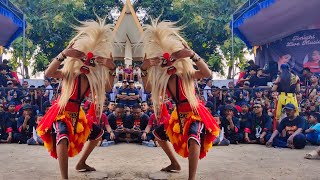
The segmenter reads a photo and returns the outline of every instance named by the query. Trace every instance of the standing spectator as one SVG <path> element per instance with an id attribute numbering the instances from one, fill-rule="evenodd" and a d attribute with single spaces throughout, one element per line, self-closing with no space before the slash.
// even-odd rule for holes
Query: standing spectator
<path id="1" fill-rule="evenodd" d="M 5 68 L 1 66 L 0 67 L 0 87 L 7 87 L 7 80 L 8 82 L 6 75 L 7 73 Z"/>
<path id="2" fill-rule="evenodd" d="M 45 79 L 44 82 L 45 88 L 46 90 L 44 96 L 46 99 L 47 100 L 51 101 L 51 100 L 53 96 L 53 88 L 50 83 L 50 80 L 49 79 Z"/>
<path id="3" fill-rule="evenodd" d="M 129 83 L 129 88 L 127 90 L 127 104 L 130 108 L 131 107 L 135 104 L 139 103 L 139 97 L 140 99 L 139 92 L 135 87 L 134 81 L 132 80 L 130 80 Z"/>
<path id="4" fill-rule="evenodd" d="M 281 121 L 278 127 L 273 133 L 266 145 L 269 147 L 273 146 L 274 147 L 279 147 L 284 148 L 286 147 L 291 148 L 302 149 L 305 147 L 306 143 L 306 138 L 304 134 L 302 134 L 303 130 L 305 126 L 305 121 L 301 116 L 297 116 L 296 113 L 297 110 L 294 104 L 288 103 L 285 107 L 286 112 L 287 116 Z M 285 136 L 280 136 L 284 129 L 285 133 Z"/>
<path id="5" fill-rule="evenodd" d="M 302 86 L 309 86 L 310 84 L 310 77 L 311 77 L 313 73 L 311 72 L 310 68 L 303 68 L 302 72 L 301 83 Z"/>
<path id="6" fill-rule="evenodd" d="M 240 123 L 238 118 L 234 117 L 233 109 L 235 109 L 230 105 L 226 105 L 224 108 L 225 113 L 224 114 L 222 117 L 220 127 L 221 130 L 223 127 L 225 134 L 225 138 L 229 140 L 231 144 L 236 144 L 243 139 L 243 136 L 239 133 Z"/>
<path id="7" fill-rule="evenodd" d="M 204 86 L 203 94 L 205 101 L 209 101 L 208 100 L 209 97 L 213 97 L 212 92 L 211 94 L 212 88 L 212 80 L 208 80 L 208 81 L 205 87 Z"/>
<path id="8" fill-rule="evenodd" d="M 267 86 L 268 81 L 266 77 L 263 76 L 263 69 L 261 68 L 260 67 L 257 71 L 257 81 L 256 85 L 257 87 L 262 86 Z"/>
<path id="9" fill-rule="evenodd" d="M 265 113 L 263 112 L 263 108 L 262 104 L 256 103 L 253 107 L 254 112 L 251 117 L 247 122 L 245 130 L 245 135 L 244 139 L 246 143 L 253 143 L 264 144 L 270 139 L 271 135 L 272 121 L 270 117 Z"/>
<path id="10" fill-rule="evenodd" d="M 32 106 L 29 104 L 27 104 L 23 106 L 23 115 L 18 119 L 17 126 L 18 132 L 14 134 L 14 139 L 20 144 L 25 144 L 29 138 L 30 139 L 32 136 L 32 132 L 33 128 L 35 125 L 35 116 L 32 116 Z"/>
<path id="11" fill-rule="evenodd" d="M 310 84 L 311 82 L 310 86 L 307 87 L 308 91 L 307 92 L 307 97 L 311 97 L 309 96 L 313 97 L 316 96 L 316 92 L 319 87 L 320 87 L 319 84 L 319 80 L 318 75 L 317 77 L 314 73 L 312 76 L 311 74 L 310 80 Z"/>
<path id="12" fill-rule="evenodd" d="M 305 131 L 307 140 L 308 141 L 312 144 L 315 145 L 320 145 L 320 113 L 318 112 L 316 113 L 312 113 L 309 117 L 309 123 L 311 126 L 310 128 Z"/>
<path id="13" fill-rule="evenodd" d="M 22 91 L 24 97 L 27 96 L 29 96 L 29 92 L 28 88 L 29 86 L 28 81 L 23 81 L 22 88 L 23 88 Z"/>

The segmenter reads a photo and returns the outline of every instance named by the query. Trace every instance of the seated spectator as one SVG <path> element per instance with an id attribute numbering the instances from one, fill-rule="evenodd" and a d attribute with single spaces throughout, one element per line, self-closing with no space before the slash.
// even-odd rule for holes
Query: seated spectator
<path id="1" fill-rule="evenodd" d="M 305 147 L 306 143 L 306 138 L 304 134 L 302 134 L 303 130 L 305 126 L 305 122 L 303 118 L 300 116 L 296 116 L 295 114 L 297 110 L 293 104 L 289 103 L 285 106 L 285 110 L 287 115 L 280 123 L 278 127 L 273 133 L 271 137 L 267 143 L 266 142 L 267 147 L 272 147 L 270 146 L 284 148 L 288 147 L 289 148 L 302 149 Z M 285 131 L 285 135 L 283 137 L 282 134 L 283 131 Z"/>
<path id="2" fill-rule="evenodd" d="M 249 108 L 250 108 L 248 103 L 243 103 L 241 106 L 242 112 L 240 114 L 240 119 L 239 117 L 240 125 L 239 133 L 244 134 L 244 131 L 246 127 L 248 122 L 251 118 L 252 114 L 249 110 Z"/>
<path id="3" fill-rule="evenodd" d="M 133 80 L 136 82 L 140 81 L 141 77 L 141 71 L 139 67 L 139 66 L 136 65 L 133 70 Z"/>
<path id="4" fill-rule="evenodd" d="M 123 80 L 122 83 L 122 87 L 118 90 L 117 97 L 118 100 L 117 103 L 122 103 L 120 104 L 126 105 L 127 103 L 127 95 L 128 97 L 127 88 L 127 80 Z"/>
<path id="5" fill-rule="evenodd" d="M 33 129 L 32 136 L 31 138 L 27 140 L 27 144 L 30 145 L 42 145 L 44 144 L 43 141 L 37 133 L 36 129 L 38 124 L 40 123 L 43 117 L 43 114 L 38 114 L 36 117 L 35 127 L 34 125 Z"/>
<path id="6" fill-rule="evenodd" d="M 270 117 L 265 113 L 263 113 L 263 108 L 262 104 L 260 104 L 256 103 L 255 105 L 254 103 L 253 110 L 254 112 L 251 117 L 247 122 L 246 127 L 244 131 L 245 135 L 244 139 L 246 143 L 251 143 L 264 144 L 270 139 L 271 135 L 272 121 Z"/>
<path id="7" fill-rule="evenodd" d="M 305 131 L 307 140 L 309 142 L 313 145 L 320 145 L 320 122 L 319 124 L 320 118 L 320 113 L 318 112 L 314 113 L 312 113 L 309 117 L 309 124 L 311 125 L 310 128 Z"/>
<path id="8" fill-rule="evenodd" d="M 35 125 L 35 116 L 32 116 L 32 106 L 29 104 L 27 104 L 23 106 L 23 115 L 18 119 L 17 126 L 18 132 L 14 134 L 14 140 L 20 144 L 25 144 L 29 138 L 30 139 L 32 136 L 32 132 L 33 128 Z"/>
<path id="9" fill-rule="evenodd" d="M 8 111 L 6 113 L 5 111 L 4 117 L 5 121 L 10 121 L 12 125 L 13 131 L 13 132 L 17 132 L 17 124 L 18 116 L 16 110 L 15 112 L 16 107 L 15 103 L 11 102 L 7 105 L 7 107 Z"/>
<path id="10" fill-rule="evenodd" d="M 150 117 L 153 113 L 153 111 L 149 108 L 149 104 L 145 101 L 141 103 L 141 108 L 142 112 L 149 116 Z"/>
<path id="11" fill-rule="evenodd" d="M 107 117 L 108 121 L 108 124 L 105 124 L 106 130 L 105 137 L 106 141 L 113 141 L 113 140 L 117 143 L 121 141 L 125 141 L 126 135 L 124 126 L 125 122 L 125 116 L 124 109 L 124 105 L 120 103 L 118 103 L 116 107 L 114 112 L 108 115 L 110 116 Z"/>
<path id="12" fill-rule="evenodd" d="M 214 140 L 213 145 L 218 146 L 227 146 L 231 143 L 230 142 L 227 138 L 226 140 L 224 127 L 221 127 L 221 123 L 220 118 L 219 116 L 214 116 L 215 119 L 217 123 L 221 128 L 219 134 L 219 136 Z"/>
<path id="13" fill-rule="evenodd" d="M 220 129 L 222 129 L 223 127 L 225 134 L 224 132 L 225 138 L 229 140 L 231 144 L 236 144 L 243 139 L 243 135 L 239 133 L 240 123 L 238 118 L 234 116 L 234 107 L 233 107 L 230 105 L 226 105 L 224 108 L 224 115 L 223 115 L 221 120 Z"/>
<path id="14" fill-rule="evenodd" d="M 139 103 L 139 97 L 140 99 L 139 92 L 135 87 L 134 81 L 132 80 L 129 81 L 129 86 L 127 90 L 127 104 L 130 108 L 131 107 L 135 104 Z"/>
<path id="15" fill-rule="evenodd" d="M 50 102 L 51 101 L 45 101 L 42 106 L 43 108 L 43 112 L 40 113 L 42 114 L 46 114 L 52 105 Z"/>
<path id="16" fill-rule="evenodd" d="M 23 110 L 24 112 L 23 108 L 19 108 L 21 107 L 23 107 L 28 104 L 29 105 L 31 105 L 32 109 L 32 116 L 36 116 L 37 115 L 39 111 L 39 107 L 37 105 L 33 106 L 31 104 L 31 100 L 28 96 L 24 98 L 23 98 L 21 106 L 18 108 L 16 108 L 18 111 L 18 117 L 22 116 L 23 114 Z"/>
<path id="17" fill-rule="evenodd" d="M 13 124 L 9 118 L 5 118 L 4 105 L 2 104 L 0 104 L 0 143 L 11 143 L 13 140 Z"/>
<path id="18" fill-rule="evenodd" d="M 114 101 L 108 101 L 107 104 L 107 108 L 104 112 L 107 116 L 114 112 L 115 106 L 116 105 Z"/>
<path id="19" fill-rule="evenodd" d="M 0 87 L 7 87 L 7 81 L 8 81 L 6 76 L 7 72 L 6 69 L 1 66 L 0 67 Z"/>
<path id="20" fill-rule="evenodd" d="M 211 114 L 211 115 L 215 115 L 213 113 L 214 104 L 212 102 L 208 101 L 205 105 L 205 106 L 207 109 Z"/>
<path id="21" fill-rule="evenodd" d="M 239 90 L 235 91 L 234 95 L 236 103 L 235 101 L 235 103 L 236 105 L 241 106 L 241 104 L 246 103 L 247 103 L 246 97 L 247 95 L 247 93 L 243 91 Z"/>
<path id="22" fill-rule="evenodd" d="M 126 117 L 126 121 L 128 122 L 128 126 L 125 128 L 128 128 L 131 136 L 131 141 L 133 142 L 140 143 L 142 142 L 142 138 L 141 137 L 147 126 L 149 121 L 149 116 L 142 112 L 141 107 L 139 104 L 135 104 L 132 108 L 132 115 L 130 115 Z"/>
<path id="23" fill-rule="evenodd" d="M 114 82 L 118 82 L 121 81 L 119 82 L 123 81 L 124 77 L 124 74 L 123 67 L 120 65 L 119 64 L 116 70 L 116 80 L 115 78 L 116 81 Z"/>

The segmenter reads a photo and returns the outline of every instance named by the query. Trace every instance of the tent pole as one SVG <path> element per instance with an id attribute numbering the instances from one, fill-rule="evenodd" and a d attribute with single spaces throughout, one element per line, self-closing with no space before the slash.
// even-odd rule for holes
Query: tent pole
<path id="1" fill-rule="evenodd" d="M 22 83 L 24 82 L 25 76 L 24 67 L 24 63 L 26 59 L 25 44 L 26 46 L 25 40 L 26 42 L 26 28 L 25 28 L 26 26 L 25 21 L 26 23 L 25 18 L 25 14 L 23 14 L 23 54 L 22 69 Z"/>
<path id="2" fill-rule="evenodd" d="M 232 71 L 232 78 L 234 82 L 235 72 L 234 68 L 235 70 L 234 65 L 234 14 L 232 14 L 232 52 L 231 54 L 232 68 L 233 66 Z"/>

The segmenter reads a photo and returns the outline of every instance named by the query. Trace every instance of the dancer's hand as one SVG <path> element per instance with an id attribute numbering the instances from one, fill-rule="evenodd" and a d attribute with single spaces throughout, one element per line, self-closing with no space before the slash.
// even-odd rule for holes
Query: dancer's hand
<path id="1" fill-rule="evenodd" d="M 67 49 L 65 49 L 62 53 L 62 54 L 68 57 L 80 59 L 84 58 L 86 56 L 84 52 L 78 50 L 71 47 Z"/>
<path id="2" fill-rule="evenodd" d="M 180 59 L 194 56 L 195 52 L 191 49 L 189 48 L 191 47 L 187 47 L 189 46 L 183 43 L 184 49 L 177 51 L 171 54 L 171 58 L 174 59 Z"/>
<path id="3" fill-rule="evenodd" d="M 100 56 L 96 57 L 95 62 L 98 64 L 103 65 L 110 69 L 115 69 L 115 66 L 113 58 L 112 53 L 110 53 L 110 57 L 109 58 L 101 57 Z"/>
<path id="4" fill-rule="evenodd" d="M 153 66 L 155 66 L 160 65 L 161 61 L 161 57 L 159 57 L 147 58 L 147 55 L 145 54 L 144 60 L 140 68 L 142 70 L 146 70 Z"/>

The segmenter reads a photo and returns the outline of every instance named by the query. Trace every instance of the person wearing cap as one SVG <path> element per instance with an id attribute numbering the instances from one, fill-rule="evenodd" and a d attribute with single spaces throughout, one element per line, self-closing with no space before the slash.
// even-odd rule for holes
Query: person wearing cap
<path id="1" fill-rule="evenodd" d="M 32 115 L 32 107 L 30 104 L 26 104 L 22 107 L 23 111 L 23 115 L 22 116 L 18 118 L 17 125 L 17 133 L 14 134 L 14 140 L 20 144 L 26 144 L 27 140 L 31 138 L 32 136 L 32 132 L 33 128 L 35 125 L 35 116 Z"/>
<path id="2" fill-rule="evenodd" d="M 139 91 L 136 87 L 135 89 L 135 84 L 133 80 L 129 80 L 129 86 L 127 90 L 127 102 L 126 106 L 127 104 L 130 108 L 131 107 L 135 104 L 139 102 L 140 94 L 139 96 Z"/>
<path id="3" fill-rule="evenodd" d="M 4 117 L 5 121 L 10 121 L 12 124 L 13 132 L 16 132 L 17 130 L 17 125 L 18 115 L 16 111 L 15 112 L 16 106 L 14 102 L 9 102 L 7 105 L 7 109 L 8 109 L 6 113 L 5 111 Z"/>
<path id="4" fill-rule="evenodd" d="M 287 117 L 283 118 L 280 123 L 276 130 L 273 132 L 271 137 L 266 144 L 267 148 L 268 147 L 274 146 L 272 147 L 289 148 L 302 149 L 305 147 L 306 143 L 306 138 L 304 134 L 302 134 L 305 127 L 305 120 L 300 116 L 296 115 L 296 111 L 298 110 L 294 104 L 290 103 L 288 103 L 284 108 L 286 112 Z M 285 132 L 284 136 L 282 136 L 283 129 Z"/>
<path id="5" fill-rule="evenodd" d="M 318 112 L 314 112 L 313 114 L 312 112 L 308 119 L 310 127 L 306 130 L 305 130 L 307 141 L 311 143 L 313 145 L 320 145 L 320 113 Z"/>
<path id="6" fill-rule="evenodd" d="M 246 143 L 251 143 L 264 144 L 271 138 L 272 121 L 270 117 L 267 113 L 264 113 L 263 108 L 264 108 L 262 104 L 260 103 L 255 103 L 253 106 L 253 112 L 251 116 L 247 122 L 246 126 L 244 130 L 245 134 L 244 139 Z"/>
<path id="7" fill-rule="evenodd" d="M 243 135 L 239 133 L 240 125 L 239 119 L 238 118 L 234 116 L 234 107 L 231 105 L 226 105 L 224 108 L 224 115 L 222 115 L 220 127 L 220 129 L 224 129 L 225 134 L 225 138 L 229 140 L 231 144 L 237 144 L 243 139 Z"/>
<path id="8" fill-rule="evenodd" d="M 296 97 L 296 92 L 300 92 L 300 81 L 298 76 L 290 72 L 290 68 L 288 64 L 282 64 L 280 67 L 280 76 L 276 79 L 272 88 L 272 91 L 277 91 L 279 92 L 279 96 L 277 105 L 276 114 L 276 119 L 279 121 L 282 114 L 282 107 L 289 103 L 293 104 L 296 108 L 297 109 L 295 112 L 297 116 L 299 114 L 298 109 L 298 103 Z"/>

